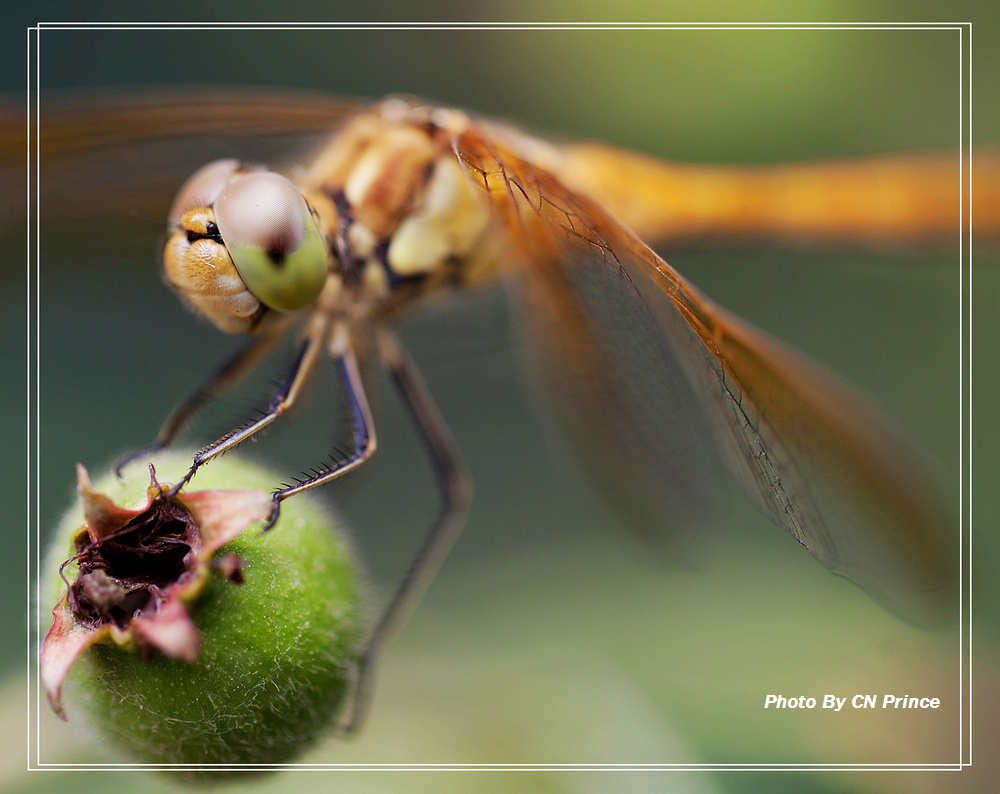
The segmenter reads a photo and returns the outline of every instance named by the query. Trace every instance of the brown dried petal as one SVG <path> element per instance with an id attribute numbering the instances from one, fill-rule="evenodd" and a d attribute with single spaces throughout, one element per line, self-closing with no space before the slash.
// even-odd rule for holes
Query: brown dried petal
<path id="1" fill-rule="evenodd" d="M 109 632 L 80 626 L 74 618 L 67 605 L 67 593 L 63 597 L 53 610 L 54 621 L 41 645 L 40 677 L 51 706 L 57 715 L 62 719 L 66 718 L 61 702 L 61 689 L 69 669 L 74 661 L 87 647 L 101 639 L 101 634 Z"/>
<path id="2" fill-rule="evenodd" d="M 187 611 L 175 592 L 171 592 L 167 599 L 153 616 L 139 614 L 133 618 L 131 626 L 144 643 L 156 648 L 169 657 L 180 659 L 189 663 L 197 662 L 201 647 L 201 636 L 191 620 Z"/>
<path id="3" fill-rule="evenodd" d="M 78 463 L 76 467 L 77 479 L 77 493 L 81 500 L 85 521 L 85 526 L 91 542 L 95 542 L 120 529 L 147 509 L 149 504 L 141 510 L 129 510 L 118 506 L 106 495 L 93 491 L 90 477 L 83 465 Z"/>
<path id="4" fill-rule="evenodd" d="M 237 536 L 249 526 L 268 517 L 271 510 L 271 495 L 263 491 L 251 489 L 233 490 L 193 491 L 182 496 L 183 504 L 189 509 L 200 529 L 203 546 L 203 556 L 207 559 L 216 550 Z"/>

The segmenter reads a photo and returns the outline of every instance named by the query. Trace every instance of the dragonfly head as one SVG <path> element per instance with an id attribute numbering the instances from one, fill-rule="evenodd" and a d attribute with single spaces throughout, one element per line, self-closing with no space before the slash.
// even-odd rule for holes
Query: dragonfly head
<path id="1" fill-rule="evenodd" d="M 174 202 L 169 218 L 173 230 L 164 250 L 164 270 L 166 279 L 179 293 L 185 302 L 229 334 L 251 332 L 268 310 L 287 312 L 298 310 L 315 301 L 325 284 L 328 268 L 328 249 L 308 205 L 296 187 L 286 178 L 270 171 L 244 169 L 237 160 L 219 160 L 202 167 L 183 185 Z"/>

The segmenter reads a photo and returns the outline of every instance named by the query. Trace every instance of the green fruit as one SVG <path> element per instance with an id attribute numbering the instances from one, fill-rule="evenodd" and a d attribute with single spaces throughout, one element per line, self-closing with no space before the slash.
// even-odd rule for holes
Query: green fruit
<path id="1" fill-rule="evenodd" d="M 141 763 L 199 765 L 279 764 L 293 759 L 328 729 L 349 696 L 362 629 L 357 570 L 329 516 L 306 494 L 284 501 L 278 524 L 266 534 L 250 527 L 214 553 L 214 560 L 240 560 L 240 575 L 226 577 L 223 566 L 212 566 L 207 583 L 187 604 L 187 610 L 202 639 L 197 661 L 190 663 L 148 647 L 132 651 L 114 643 L 90 645 L 69 668 L 64 697 L 71 723 L 82 716 L 116 754 Z M 204 468 L 183 492 L 214 489 L 273 489 L 279 477 L 230 455 Z M 110 495 L 117 504 L 143 505 L 149 476 L 142 466 L 133 466 L 122 484 L 110 476 L 95 484 L 94 491 Z M 84 519 L 78 506 L 66 518 L 53 545 L 48 572 L 60 586 L 59 565 Z M 191 458 L 173 454 L 155 459 L 157 481 L 174 482 Z M 71 583 L 77 571 L 68 565 L 65 572 Z"/>

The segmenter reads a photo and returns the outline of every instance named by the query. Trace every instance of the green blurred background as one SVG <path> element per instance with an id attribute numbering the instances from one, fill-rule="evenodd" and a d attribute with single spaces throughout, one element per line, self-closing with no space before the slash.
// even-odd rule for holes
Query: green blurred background
<path id="1" fill-rule="evenodd" d="M 326 744 L 307 759 L 319 763 L 587 764 L 592 763 L 770 764 L 947 763 L 958 760 L 958 635 L 921 633 L 889 617 L 853 586 L 833 577 L 752 509 L 735 502 L 725 527 L 654 559 L 637 548 L 550 445 L 527 397 L 517 343 L 499 293 L 407 319 L 400 330 L 463 449 L 476 483 L 476 502 L 465 533 L 420 608 L 385 657 L 368 728 L 357 742 Z M 77 31 L 43 33 L 39 74 L 47 90 L 202 84 L 302 88 L 364 98 L 403 92 L 503 118 L 555 138 L 597 138 L 679 161 L 761 163 L 958 145 L 958 33 L 926 30 L 368 31 Z M 122 208 L 120 217 L 97 228 L 71 223 L 49 226 L 41 243 L 39 339 L 40 521 L 44 534 L 71 498 L 76 460 L 96 470 L 150 440 L 163 416 L 234 344 L 181 309 L 159 278 L 155 247 L 161 230 Z M 959 459 L 959 264 L 957 251 L 889 252 L 690 248 L 663 251 L 669 261 L 713 298 L 829 365 L 882 404 L 937 461 L 957 503 Z M 811 773 L 507 773 L 280 775 L 260 783 L 261 791 L 340 787 L 352 791 L 978 791 L 992 777 L 981 747 L 975 776 Z M 975 432 L 978 741 L 995 745 L 998 695 L 997 455 L 995 316 L 1000 295 L 996 248 L 977 252 L 974 296 L 976 397 Z M 380 594 L 387 594 L 436 504 L 418 444 L 386 382 L 379 395 L 380 453 L 372 470 L 322 494 L 342 513 Z M 384 5 L 382 19 L 548 19 L 746 20 L 744 3 L 473 3 Z M 290 475 L 314 464 L 328 449 L 315 439 L 337 434 L 333 392 L 320 386 L 297 414 L 248 453 Z M 66 773 L 21 776 L 24 646 L 13 642 L 0 648 L 11 736 L 0 773 L 4 791 L 48 791 L 81 785 Z M 942 697 L 947 707 L 933 714 L 763 711 L 764 694 L 810 695 L 896 692 Z M 976 141 L 998 144 L 1000 103 L 987 82 L 999 65 L 992 4 L 948 4 L 947 19 L 975 20 Z M 755 3 L 757 20 L 928 20 L 939 14 L 931 3 L 818 3 Z M 5 635 L 23 636 L 24 552 L 22 487 L 15 487 L 2 580 L 12 607 L 0 614 Z M 365 4 L 302 3 L 277 9 L 245 3 L 212 4 L 212 19 L 361 19 L 375 13 Z M 261 404 L 282 363 L 274 361 L 265 376 L 216 404 L 188 435 L 191 445 L 205 442 Z M 23 378 L 24 259 L 13 255 L 4 270 L 5 371 Z M 24 394 L 5 390 L 5 482 L 23 484 Z M 85 763 L 107 759 L 43 713 L 42 761 Z M 86 790 L 158 790 L 166 784 L 151 776 L 106 774 L 85 779 Z M 3 58 L 8 91 L 23 87 L 23 40 L 14 36 Z M 24 21 L 80 19 L 80 4 L 51 2 Z M 205 19 L 201 4 L 179 2 L 146 18 Z M 136 18 L 126 4 L 106 3 L 106 19 Z M 22 231 L 6 228 L 5 251 L 23 252 Z"/>

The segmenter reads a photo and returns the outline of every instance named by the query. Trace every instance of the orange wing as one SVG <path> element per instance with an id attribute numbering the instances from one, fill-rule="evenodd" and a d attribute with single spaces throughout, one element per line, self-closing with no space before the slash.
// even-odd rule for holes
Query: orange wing
<path id="1" fill-rule="evenodd" d="M 673 516 L 683 522 L 699 521 L 699 507 L 713 492 L 712 470 L 725 467 L 760 509 L 832 570 L 857 582 L 894 611 L 914 619 L 934 620 L 958 603 L 953 598 L 956 570 L 953 551 L 959 527 L 944 509 L 935 484 L 903 442 L 859 398 L 824 370 L 703 297 L 650 249 L 593 202 L 566 189 L 554 176 L 519 159 L 512 151 L 474 129 L 461 136 L 455 148 L 471 179 L 485 190 L 516 253 L 510 263 L 523 300 L 523 320 L 543 375 L 586 465 L 631 517 L 654 530 Z"/>

